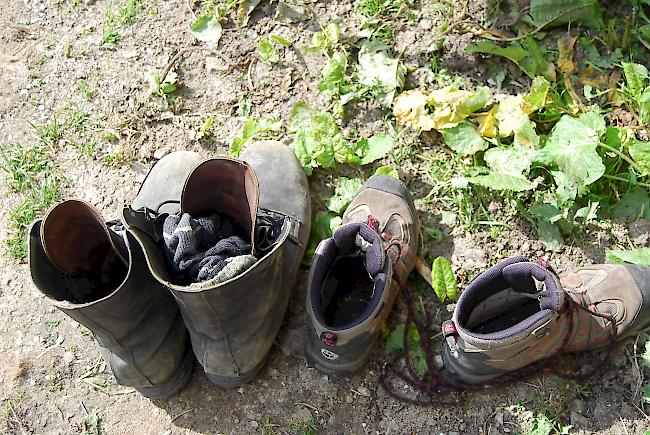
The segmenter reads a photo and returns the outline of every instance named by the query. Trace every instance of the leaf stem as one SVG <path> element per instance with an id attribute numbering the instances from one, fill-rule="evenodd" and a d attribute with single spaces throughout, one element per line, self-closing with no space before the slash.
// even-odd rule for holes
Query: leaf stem
<path id="1" fill-rule="evenodd" d="M 612 179 L 614 180 L 626 182 L 630 184 L 635 185 L 642 186 L 650 189 L 650 184 L 636 181 L 631 181 L 631 180 L 616 176 L 610 175 L 603 175 L 604 178 Z"/>
<path id="2" fill-rule="evenodd" d="M 605 149 L 614 153 L 627 162 L 637 173 L 642 174 L 643 172 L 635 162 L 630 158 L 620 151 L 615 148 L 601 142 L 597 145 Z"/>

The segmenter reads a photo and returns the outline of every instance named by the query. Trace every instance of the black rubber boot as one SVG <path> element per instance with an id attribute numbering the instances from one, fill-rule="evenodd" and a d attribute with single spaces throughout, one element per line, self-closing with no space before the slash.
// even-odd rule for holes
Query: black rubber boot
<path id="1" fill-rule="evenodd" d="M 43 219 L 35 222 L 29 232 L 29 261 L 32 280 L 37 288 L 59 309 L 92 331 L 100 352 L 119 384 L 132 387 L 146 397 L 160 399 L 168 397 L 183 388 L 189 380 L 194 360 L 187 338 L 187 332 L 176 303 L 166 288 L 151 276 L 143 251 L 132 235 L 116 222 L 106 223 L 96 209 L 83 201 L 70 200 L 57 205 Z M 193 153 L 180 152 L 168 155 L 153 169 L 148 178 L 157 182 L 143 186 L 136 200 L 139 204 L 154 207 L 161 201 L 173 200 L 174 179 L 183 178 L 199 158 Z"/>
<path id="2" fill-rule="evenodd" d="M 255 258 L 253 265 L 221 282 L 194 283 L 190 285 L 179 285 L 165 264 L 157 238 L 162 237 L 159 231 L 140 224 L 126 213 L 124 218 L 144 247 L 152 273 L 158 280 L 169 288 L 178 302 L 190 333 L 195 354 L 207 376 L 213 383 L 225 387 L 236 387 L 253 379 L 263 366 L 281 325 L 305 248 L 310 228 L 310 200 L 307 180 L 302 168 L 291 150 L 280 142 L 265 141 L 250 145 L 239 160 L 219 158 L 204 161 L 193 170 L 186 180 L 181 201 L 181 212 L 188 213 L 194 217 L 214 213 L 222 215 L 239 226 L 250 240 Z"/>

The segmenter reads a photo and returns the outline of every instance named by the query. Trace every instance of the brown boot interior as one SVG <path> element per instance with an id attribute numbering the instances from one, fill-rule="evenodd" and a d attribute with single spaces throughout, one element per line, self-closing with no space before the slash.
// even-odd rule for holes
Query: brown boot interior
<path id="1" fill-rule="evenodd" d="M 65 282 L 62 291 L 67 294 L 60 295 L 64 299 L 76 303 L 87 303 L 104 297 L 116 289 L 126 276 L 127 270 L 126 260 L 122 258 L 113 244 L 109 231 L 102 217 L 90 204 L 76 200 L 70 200 L 59 204 L 50 210 L 43 220 L 41 231 L 41 240 L 44 252 L 51 263 L 63 275 Z"/>
<path id="2" fill-rule="evenodd" d="M 187 179 L 183 190 L 181 202 L 181 211 L 189 214 L 193 217 L 206 216 L 216 213 L 227 216 L 244 231 L 252 245 L 254 242 L 253 231 L 256 218 L 258 197 L 258 181 L 252 169 L 242 162 L 223 158 L 206 160 L 195 168 Z"/>

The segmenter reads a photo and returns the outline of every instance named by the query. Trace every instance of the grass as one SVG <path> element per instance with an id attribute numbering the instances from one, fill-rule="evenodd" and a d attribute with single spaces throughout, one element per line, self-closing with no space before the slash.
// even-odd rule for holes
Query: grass
<path id="1" fill-rule="evenodd" d="M 91 88 L 85 80 L 81 79 L 79 79 L 77 83 L 79 91 L 80 91 L 86 100 L 91 101 L 92 101 L 95 95 L 95 91 Z"/>
<path id="2" fill-rule="evenodd" d="M 311 435 L 317 432 L 320 427 L 317 421 L 311 416 L 308 420 L 299 420 L 290 422 L 288 426 L 288 431 L 293 434 L 302 435 Z"/>
<path id="3" fill-rule="evenodd" d="M 121 39 L 121 35 L 118 29 L 122 26 L 130 24 L 134 22 L 140 10 L 140 0 L 129 0 L 115 12 L 112 3 L 104 13 L 104 20 L 102 26 L 102 33 L 101 46 L 107 48 L 115 48 L 115 46 Z"/>
<path id="4" fill-rule="evenodd" d="M 5 433 L 14 433 L 19 431 L 19 429 L 25 430 L 17 412 L 16 411 L 22 402 L 26 394 L 25 390 L 21 389 L 12 395 L 11 397 L 4 401 L 0 407 L 0 432 Z"/>

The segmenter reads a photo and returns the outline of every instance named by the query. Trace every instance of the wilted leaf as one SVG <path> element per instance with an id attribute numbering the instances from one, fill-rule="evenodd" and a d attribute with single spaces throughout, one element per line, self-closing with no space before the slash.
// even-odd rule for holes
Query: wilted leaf
<path id="1" fill-rule="evenodd" d="M 535 130 L 535 124 L 529 118 L 522 108 L 525 104 L 523 97 L 519 95 L 517 96 L 508 96 L 499 103 L 494 115 L 498 123 L 498 130 L 499 136 L 505 138 L 514 135 L 514 144 L 530 148 L 536 147 L 539 143 L 540 139 Z"/>
<path id="2" fill-rule="evenodd" d="M 521 47 L 521 45 L 515 42 L 506 47 L 499 46 L 494 43 L 486 41 L 482 41 L 476 44 L 470 44 L 467 48 L 468 53 L 473 54 L 479 53 L 496 55 L 499 56 L 504 57 L 518 64 L 528 55 L 528 52 Z"/>
<path id="3" fill-rule="evenodd" d="M 453 301 L 457 299 L 457 295 L 458 285 L 449 260 L 443 257 L 437 257 L 433 262 L 431 275 L 432 281 L 432 286 L 436 295 L 441 303 L 448 299 Z"/>
<path id="4" fill-rule="evenodd" d="M 389 154 L 392 150 L 396 139 L 392 135 L 384 134 L 376 134 L 367 139 L 360 140 L 358 144 L 359 148 L 363 150 L 363 156 L 361 159 L 360 164 L 364 165 L 373 162 L 382 158 Z"/>
<path id="5" fill-rule="evenodd" d="M 607 251 L 606 256 L 607 261 L 618 264 L 622 264 L 626 263 L 646 266 L 650 266 L 650 248 L 637 248 L 630 250 L 613 250 Z"/>
<path id="6" fill-rule="evenodd" d="M 269 40 L 263 39 L 259 41 L 258 52 L 260 60 L 268 64 L 273 64 L 279 62 L 279 56 L 275 47 Z"/>
<path id="7" fill-rule="evenodd" d="M 411 127 L 419 131 L 429 131 L 435 128 L 435 123 L 427 107 L 429 93 L 426 91 L 415 89 L 404 92 L 397 97 L 393 110 L 394 115 L 400 124 Z"/>
<path id="8" fill-rule="evenodd" d="M 578 37 L 565 33 L 557 40 L 558 48 L 558 69 L 563 74 L 574 74 L 576 67 L 574 61 L 573 63 L 574 47 Z"/>
<path id="9" fill-rule="evenodd" d="M 389 106 L 392 104 L 396 91 L 403 87 L 406 73 L 406 68 L 399 58 L 395 58 L 390 52 L 390 48 L 386 45 L 376 40 L 365 40 L 360 43 L 360 48 L 358 56 L 358 80 L 361 85 L 367 87 L 382 105 Z"/>
<path id="10" fill-rule="evenodd" d="M 529 93 L 523 97 L 522 109 L 525 114 L 529 115 L 540 110 L 545 107 L 547 95 L 550 88 L 550 83 L 544 78 L 539 76 L 534 78 Z"/>
<path id="11" fill-rule="evenodd" d="M 192 34 L 194 35 L 197 40 L 204 42 L 212 49 L 216 49 L 222 34 L 222 27 L 218 20 L 209 14 L 198 17 L 191 27 Z"/>
<path id="12" fill-rule="evenodd" d="M 326 202 L 328 210 L 341 214 L 352 200 L 361 187 L 363 183 L 360 179 L 351 179 L 344 177 L 339 177 L 336 181 L 336 185 L 334 193 Z"/>
<path id="13" fill-rule="evenodd" d="M 459 89 L 453 86 L 449 86 L 438 90 L 430 91 L 428 95 L 428 104 L 434 108 L 433 115 L 433 124 L 435 129 L 439 130 L 454 127 L 464 120 L 471 114 L 485 107 L 491 96 L 489 88 L 485 87 L 480 87 L 474 92 Z"/>
<path id="14" fill-rule="evenodd" d="M 530 190 L 534 188 L 534 184 L 522 177 L 504 174 L 492 173 L 486 175 L 481 175 L 470 177 L 466 177 L 466 180 L 471 183 L 479 185 L 493 190 L 508 191 L 513 191 L 518 192 Z"/>
<path id="15" fill-rule="evenodd" d="M 484 151 L 489 147 L 489 143 L 480 135 L 475 125 L 468 121 L 464 121 L 452 128 L 440 130 L 446 144 L 454 151 L 461 155 L 472 155 L 479 151 Z"/>
<path id="16" fill-rule="evenodd" d="M 547 28 L 560 26 L 569 23 L 581 24 L 588 27 L 599 28 L 602 26 L 602 9 L 597 0 L 531 0 L 530 5 L 530 14 L 536 26 L 543 26 Z"/>

